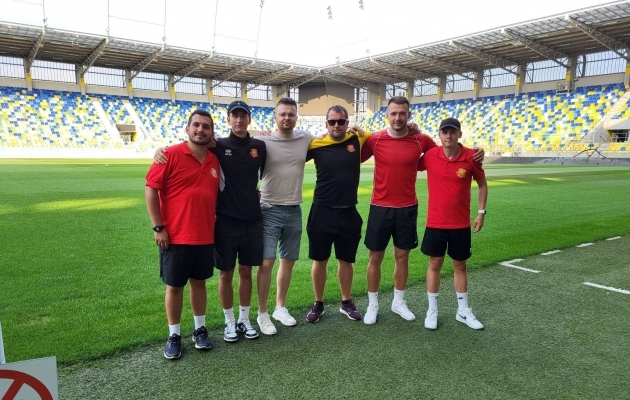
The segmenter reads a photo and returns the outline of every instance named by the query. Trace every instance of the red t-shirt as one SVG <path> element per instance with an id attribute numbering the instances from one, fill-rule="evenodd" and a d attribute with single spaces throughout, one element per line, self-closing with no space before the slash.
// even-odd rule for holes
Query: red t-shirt
<path id="1" fill-rule="evenodd" d="M 375 161 L 373 190 L 371 204 L 379 206 L 398 208 L 410 206 L 417 204 L 417 199 L 415 185 L 417 177 L 417 166 L 421 155 L 429 149 L 436 146 L 435 142 L 426 134 L 408 134 L 403 137 L 397 138 L 390 136 L 386 129 L 375 133 L 369 137 L 362 148 L 362 161 L 366 160 L 373 155 Z"/>
<path id="2" fill-rule="evenodd" d="M 168 148 L 168 160 L 166 164 L 152 164 L 146 177 L 146 186 L 159 190 L 160 207 L 163 223 L 168 234 L 170 243 L 174 244 L 197 245 L 213 244 L 219 177 L 219 163 L 217 157 L 208 151 L 204 162 L 200 163 L 190 151 L 185 142 Z"/>
<path id="3" fill-rule="evenodd" d="M 428 200 L 427 227 L 445 229 L 456 229 L 467 228 L 471 226 L 470 216 L 471 184 L 473 178 L 477 181 L 486 177 L 481 163 L 473 161 L 474 150 L 465 147 L 460 144 L 461 149 L 459 156 L 449 160 L 445 155 L 442 147 L 436 147 L 426 152 L 418 164 L 418 170 L 427 170 Z"/>

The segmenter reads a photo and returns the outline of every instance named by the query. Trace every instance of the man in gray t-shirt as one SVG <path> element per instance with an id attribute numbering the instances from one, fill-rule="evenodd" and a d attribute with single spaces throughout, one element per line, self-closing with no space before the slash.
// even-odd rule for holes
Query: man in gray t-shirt
<path id="1" fill-rule="evenodd" d="M 302 214 L 301 210 L 302 196 L 302 188 L 307 151 L 314 136 L 306 131 L 294 131 L 297 121 L 297 104 L 292 98 L 281 98 L 277 105 L 275 117 L 278 129 L 269 136 L 256 136 L 267 144 L 267 158 L 261 186 L 261 205 L 263 216 L 263 236 L 264 240 L 263 261 L 258 270 L 257 281 L 259 308 L 257 321 L 263 334 L 272 335 L 278 332 L 268 315 L 267 308 L 272 272 L 279 244 L 280 262 L 277 278 L 276 306 L 272 317 L 286 326 L 294 326 L 297 322 L 289 313 L 285 306 L 286 298 L 294 264 L 299 257 L 300 242 L 302 231 Z"/>

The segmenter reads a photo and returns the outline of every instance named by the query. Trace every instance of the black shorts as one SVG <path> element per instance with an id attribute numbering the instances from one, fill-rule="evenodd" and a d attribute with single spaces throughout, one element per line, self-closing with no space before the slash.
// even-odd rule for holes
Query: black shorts
<path id="1" fill-rule="evenodd" d="M 471 227 L 458 229 L 444 229 L 432 228 L 426 227 L 424 235 L 421 250 L 425 255 L 432 257 L 443 257 L 446 253 L 448 248 L 448 254 L 451 259 L 459 261 L 463 261 L 468 259 L 472 256 L 471 239 Z"/>
<path id="2" fill-rule="evenodd" d="M 336 259 L 350 263 L 354 263 L 361 236 L 361 232 L 363 221 L 355 206 L 344 208 L 335 208 L 313 204 L 310 211 L 306 228 L 309 240 L 309 258 L 318 261 L 323 261 L 329 259 L 331 252 L 331 248 L 334 244 Z"/>
<path id="3" fill-rule="evenodd" d="M 234 270 L 237 259 L 239 264 L 247 266 L 258 266 L 262 263 L 263 253 L 263 226 L 262 219 L 258 221 L 245 221 L 222 215 L 217 215 L 215 226 L 215 261 L 217 269 L 225 271 Z"/>
<path id="4" fill-rule="evenodd" d="M 418 206 L 416 205 L 400 208 L 384 207 L 371 205 L 368 219 L 365 242 L 366 247 L 370 250 L 375 251 L 384 251 L 392 237 L 394 245 L 398 248 L 404 250 L 410 250 L 418 247 L 417 224 Z"/>
<path id="5" fill-rule="evenodd" d="M 164 283 L 170 286 L 177 287 L 181 287 L 185 286 L 189 278 L 200 280 L 205 280 L 213 276 L 214 256 L 214 245 L 184 245 L 170 244 L 167 250 L 160 248 L 160 275 Z"/>

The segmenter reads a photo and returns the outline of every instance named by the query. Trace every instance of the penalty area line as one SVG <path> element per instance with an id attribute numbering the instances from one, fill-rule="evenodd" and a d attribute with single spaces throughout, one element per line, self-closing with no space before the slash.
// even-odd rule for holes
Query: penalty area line
<path id="1" fill-rule="evenodd" d="M 540 254 L 546 256 L 549 255 L 556 254 L 561 252 L 561 250 L 553 250 L 551 251 L 546 252 Z"/>
<path id="2" fill-rule="evenodd" d="M 615 237 L 608 238 L 605 240 L 610 241 L 619 239 L 623 238 L 621 236 L 617 236 Z"/>
<path id="3" fill-rule="evenodd" d="M 505 266 L 511 268 L 522 270 L 527 272 L 538 273 L 541 271 L 526 268 L 512 264 L 515 262 L 519 262 L 524 260 L 522 259 L 514 259 L 512 260 L 511 260 L 499 263 L 500 265 Z"/>
<path id="4" fill-rule="evenodd" d="M 597 288 L 606 290 L 620 293 L 630 295 L 630 291 L 628 290 L 620 289 L 597 284 L 589 282 L 585 282 L 582 284 L 589 286 Z"/>
<path id="5" fill-rule="evenodd" d="M 575 247 L 581 248 L 590 246 L 594 244 L 595 243 L 584 243 L 579 245 L 578 245 Z"/>

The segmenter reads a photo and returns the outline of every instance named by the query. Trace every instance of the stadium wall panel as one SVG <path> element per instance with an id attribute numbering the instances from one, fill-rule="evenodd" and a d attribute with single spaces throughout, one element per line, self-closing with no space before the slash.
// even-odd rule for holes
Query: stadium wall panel
<path id="1" fill-rule="evenodd" d="M 335 105 L 341 105 L 347 109 L 350 115 L 354 115 L 354 87 L 343 84 L 330 84 L 326 85 L 304 85 L 299 88 L 299 100 L 300 108 L 299 113 L 302 115 L 324 115 L 330 106 Z"/>

